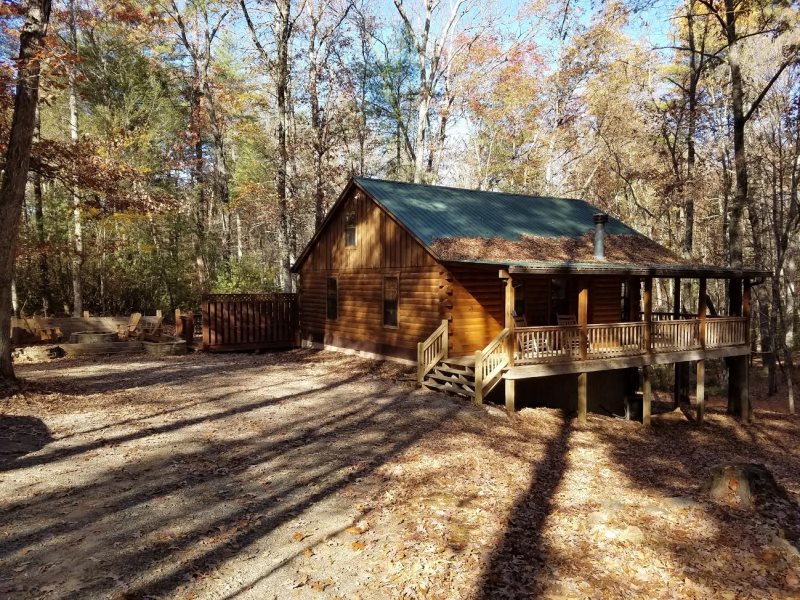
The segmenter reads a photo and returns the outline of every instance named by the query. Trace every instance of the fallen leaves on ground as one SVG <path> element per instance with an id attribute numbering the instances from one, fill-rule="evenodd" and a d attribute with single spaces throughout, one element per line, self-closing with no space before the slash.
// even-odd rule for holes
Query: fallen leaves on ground
<path id="1" fill-rule="evenodd" d="M 511 421 L 457 399 L 411 388 L 400 368 L 325 352 L 303 351 L 269 355 L 195 356 L 154 359 L 67 359 L 19 368 L 28 379 L 2 409 L 9 426 L 0 433 L 14 451 L 0 456 L 0 537 L 6 541 L 0 559 L 0 595 L 18 598 L 108 597 L 367 598 L 800 598 L 800 419 L 757 407 L 755 423 L 745 426 L 725 415 L 719 399 L 711 398 L 707 421 L 702 427 L 676 412 L 648 430 L 634 423 L 592 415 L 584 428 L 553 409 L 524 409 Z M 714 465 L 758 461 L 772 472 L 785 493 L 759 499 L 753 511 L 712 501 L 699 490 Z M 655 407 L 666 414 L 671 408 L 664 400 Z"/>

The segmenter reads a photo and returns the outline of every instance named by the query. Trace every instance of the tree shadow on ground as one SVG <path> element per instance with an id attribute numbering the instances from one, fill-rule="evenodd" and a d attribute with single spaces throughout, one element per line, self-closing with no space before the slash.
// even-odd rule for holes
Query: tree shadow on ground
<path id="1" fill-rule="evenodd" d="M 532 597 L 538 592 L 537 575 L 546 559 L 547 551 L 542 536 L 544 522 L 553 510 L 554 496 L 567 468 L 567 456 L 571 426 L 570 419 L 564 416 L 560 429 L 546 444 L 542 460 L 533 466 L 530 487 L 517 502 L 506 525 L 502 539 L 489 556 L 480 579 L 481 584 L 477 597 L 483 599 Z"/>
<path id="2" fill-rule="evenodd" d="M 800 432 L 797 418 L 775 413 L 756 413 L 756 421 L 744 425 L 720 409 L 711 409 L 703 425 L 675 414 L 661 420 L 655 420 L 650 430 L 638 426 L 598 428 L 599 441 L 607 445 L 613 458 L 631 484 L 653 496 L 656 502 L 664 499 L 677 506 L 684 504 L 701 513 L 714 526 L 695 544 L 686 542 L 695 532 L 687 531 L 687 539 L 661 538 L 655 526 L 652 543 L 682 569 L 687 577 L 712 589 L 727 593 L 740 593 L 750 587 L 783 597 L 797 597 L 798 589 L 786 586 L 786 576 L 800 556 L 800 541 L 800 505 L 798 501 L 797 475 L 800 471 Z M 766 466 L 775 476 L 780 487 L 771 493 L 756 489 L 756 506 L 754 510 L 732 504 L 712 500 L 703 489 L 714 466 L 735 463 L 757 463 Z M 708 561 L 707 548 L 714 548 L 716 560 Z M 656 508 L 652 525 L 658 524 L 662 512 Z"/>
<path id="3" fill-rule="evenodd" d="M 14 465 L 19 458 L 39 450 L 45 446 L 53 440 L 50 431 L 44 422 L 38 417 L 0 414 L 0 472 Z"/>
<path id="4" fill-rule="evenodd" d="M 55 591 L 62 598 L 97 597 L 122 593 L 131 598 L 176 595 L 181 587 L 197 581 L 235 557 L 238 562 L 267 551 L 286 564 L 298 550 L 285 530 L 292 521 L 321 505 L 339 517 L 338 528 L 351 526 L 352 512 L 337 495 L 355 482 L 372 477 L 376 469 L 451 418 L 461 409 L 453 402 L 431 410 L 420 397 L 391 383 L 355 374 L 342 379 L 343 366 L 308 389 L 272 398 L 251 390 L 241 398 L 221 394 L 212 410 L 196 414 L 197 406 L 188 406 L 189 412 L 163 412 L 160 423 L 108 438 L 90 429 L 69 444 L 41 456 L 17 459 L 9 468 L 40 474 L 83 466 L 73 483 L 20 499 L 11 498 L 0 505 L 0 531 L 7 532 L 0 553 L 1 572 L 11 574 L 10 580 L 0 575 L 0 594 L 37 598 Z M 361 380 L 359 397 L 344 397 L 344 385 Z M 109 445 L 116 447 L 117 460 L 104 460 Z M 191 371 L 182 379 L 181 386 L 192 386 Z M 301 386 L 303 373 L 295 367 L 295 384 Z M 207 379 L 207 369 L 194 375 Z"/>

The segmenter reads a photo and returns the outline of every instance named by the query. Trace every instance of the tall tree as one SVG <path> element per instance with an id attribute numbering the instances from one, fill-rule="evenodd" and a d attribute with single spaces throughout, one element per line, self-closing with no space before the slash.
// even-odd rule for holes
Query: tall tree
<path id="1" fill-rule="evenodd" d="M 190 69 L 189 97 L 190 113 L 189 133 L 194 156 L 191 170 L 196 192 L 195 209 L 194 213 L 196 238 L 195 245 L 196 276 L 201 291 L 207 291 L 209 283 L 206 250 L 206 238 L 215 204 L 209 200 L 206 188 L 204 141 L 207 122 L 211 132 L 211 141 L 213 173 L 212 178 L 213 193 L 211 197 L 220 208 L 227 204 L 229 199 L 229 174 L 223 133 L 217 107 L 216 96 L 211 80 L 211 73 L 215 42 L 230 13 L 230 3 L 224 1 L 190 0 L 180 5 L 173 0 L 164 8 L 177 27 L 178 36 L 189 59 Z"/>
<path id="2" fill-rule="evenodd" d="M 411 41 L 416 53 L 417 63 L 417 108 L 415 142 L 413 148 L 413 158 L 414 162 L 413 181 L 418 184 L 425 179 L 426 167 L 426 144 L 430 144 L 428 131 L 431 105 L 439 85 L 448 74 L 447 62 L 459 51 L 452 48 L 452 39 L 458 32 L 458 27 L 477 4 L 470 0 L 456 0 L 450 4 L 449 14 L 440 15 L 440 2 L 436 0 L 421 0 L 419 14 L 409 14 L 403 0 L 393 0 L 406 32 Z M 452 50 L 450 56 L 445 55 L 448 47 Z M 437 28 L 436 20 L 443 20 L 442 24 Z M 414 20 L 420 22 L 415 27 Z M 444 134 L 444 130 L 440 130 L 440 135 Z"/>
<path id="3" fill-rule="evenodd" d="M 735 177 L 735 193 L 730 211 L 728 234 L 729 240 L 729 260 L 732 267 L 742 266 L 744 250 L 744 217 L 748 204 L 748 172 L 745 127 L 773 85 L 788 66 L 797 60 L 800 47 L 791 41 L 786 47 L 785 58 L 777 67 L 768 82 L 752 95 L 753 99 L 749 108 L 745 107 L 746 98 L 745 79 L 742 73 L 742 53 L 744 39 L 756 36 L 762 37 L 778 35 L 791 30 L 796 11 L 784 12 L 784 3 L 779 1 L 747 0 L 698 0 L 707 10 L 707 19 L 714 19 L 726 44 L 716 55 L 723 54 L 728 64 L 729 74 Z"/>
<path id="4" fill-rule="evenodd" d="M 278 230 L 279 280 L 281 289 L 286 292 L 294 291 L 294 282 L 290 270 L 296 248 L 296 233 L 288 201 L 289 152 L 288 139 L 290 68 L 290 46 L 296 23 L 302 14 L 302 5 L 293 12 L 293 0 L 261 0 L 272 13 L 269 27 L 275 48 L 274 59 L 261 41 L 259 29 L 249 13 L 246 0 L 239 1 L 254 44 L 262 62 L 271 70 L 274 83 L 276 100 L 276 134 L 278 150 L 278 157 L 275 182 L 278 210 Z"/>
<path id="5" fill-rule="evenodd" d="M 20 33 L 20 44 L 13 115 L 0 190 L 0 221 L 3 225 L 4 233 L 0 238 L 0 377 L 7 380 L 15 378 L 11 357 L 11 289 L 14 276 L 14 262 L 22 208 L 28 175 L 38 102 L 39 84 L 42 56 L 51 10 L 51 0 L 29 0 L 25 7 L 25 17 Z"/>
<path id="6" fill-rule="evenodd" d="M 72 261 L 73 316 L 80 317 L 83 313 L 83 263 L 84 245 L 80 195 L 74 186 L 71 190 L 72 213 L 72 236 L 73 240 Z M 73 57 L 68 70 L 69 121 L 70 139 L 75 146 L 79 138 L 77 91 L 76 87 L 78 74 L 77 61 L 79 50 L 75 0 L 67 0 L 67 25 L 68 29 L 67 42 Z"/>

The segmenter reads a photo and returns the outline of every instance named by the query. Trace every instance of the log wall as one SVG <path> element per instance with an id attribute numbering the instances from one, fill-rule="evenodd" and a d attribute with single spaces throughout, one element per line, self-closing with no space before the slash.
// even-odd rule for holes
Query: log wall
<path id="1" fill-rule="evenodd" d="M 473 354 L 476 350 L 484 348 L 504 327 L 504 282 L 499 279 L 497 267 L 484 268 L 469 266 L 471 267 L 451 267 L 450 271 L 452 282 L 453 296 L 451 314 L 452 318 L 449 335 L 451 356 L 459 356 Z"/>
<path id="2" fill-rule="evenodd" d="M 436 262 L 427 250 L 402 228 L 378 204 L 358 190 L 353 190 L 352 195 L 343 201 L 310 251 L 300 270 L 300 313 L 302 342 L 324 344 L 415 360 L 417 343 L 427 338 L 439 325 L 451 302 L 445 270 Z M 399 278 L 398 327 L 383 326 L 383 277 L 396 274 Z M 337 277 L 338 317 L 334 321 L 326 318 L 326 286 L 328 277 Z M 350 248 L 345 245 L 345 217 L 349 211 L 356 211 L 356 244 Z"/>

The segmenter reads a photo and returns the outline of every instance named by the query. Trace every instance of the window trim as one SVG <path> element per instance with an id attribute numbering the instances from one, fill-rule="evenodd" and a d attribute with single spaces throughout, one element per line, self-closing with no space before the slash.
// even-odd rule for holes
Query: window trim
<path id="1" fill-rule="evenodd" d="M 381 302 L 382 322 L 384 328 L 389 329 L 399 329 L 400 325 L 400 273 L 382 273 L 382 298 Z M 386 281 L 391 278 L 395 278 L 397 284 L 396 313 L 396 324 L 392 325 L 386 323 Z"/>
<path id="2" fill-rule="evenodd" d="M 345 211 L 344 222 L 344 244 L 345 248 L 355 248 L 358 242 L 357 213 L 356 209 L 348 209 Z M 353 234 L 353 244 L 348 244 L 348 231 L 352 228 Z M 352 225 L 349 224 L 352 217 Z"/>
<path id="3" fill-rule="evenodd" d="M 339 297 L 338 276 L 326 276 L 326 321 L 338 321 L 339 313 Z M 334 281 L 336 290 L 335 299 L 335 317 L 331 318 L 330 315 L 330 309 L 329 304 L 330 300 L 329 285 L 330 281 Z"/>

